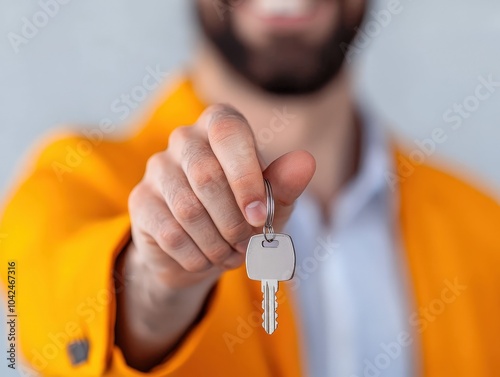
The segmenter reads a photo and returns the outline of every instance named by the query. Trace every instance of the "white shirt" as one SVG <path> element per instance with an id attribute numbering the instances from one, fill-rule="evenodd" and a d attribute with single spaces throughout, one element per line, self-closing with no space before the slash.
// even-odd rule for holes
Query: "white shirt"
<path id="1" fill-rule="evenodd" d="M 360 169 L 358 175 L 350 182 L 332 205 L 331 227 L 324 227 L 319 207 L 306 192 L 300 197 L 285 231 L 292 236 L 296 248 L 297 258 L 296 276 L 289 284 L 294 296 L 296 311 L 298 315 L 305 375 L 312 377 L 371 377 L 386 376 L 405 377 L 413 375 L 415 342 L 411 345 L 397 346 L 398 336 L 405 331 L 411 334 L 408 318 L 412 310 L 408 284 L 408 271 L 398 238 L 397 198 L 385 181 L 384 174 L 390 170 L 392 162 L 386 136 L 382 128 L 370 121 L 364 120 Z"/>

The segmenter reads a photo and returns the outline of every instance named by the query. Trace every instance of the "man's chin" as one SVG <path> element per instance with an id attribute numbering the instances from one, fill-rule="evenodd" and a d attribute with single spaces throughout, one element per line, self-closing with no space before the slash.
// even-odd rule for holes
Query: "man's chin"
<path id="1" fill-rule="evenodd" d="M 278 74 L 268 79 L 264 79 L 257 77 L 252 77 L 252 75 L 248 73 L 243 73 L 242 75 L 256 86 L 271 94 L 285 96 L 297 96 L 313 94 L 319 91 L 338 76 L 340 70 L 326 72 L 322 75 L 317 75 L 314 77 L 301 78 L 296 75 L 288 75 Z"/>

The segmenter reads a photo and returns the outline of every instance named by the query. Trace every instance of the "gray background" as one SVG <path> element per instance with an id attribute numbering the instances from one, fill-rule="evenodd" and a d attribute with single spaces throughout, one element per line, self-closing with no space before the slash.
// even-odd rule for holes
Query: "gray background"
<path id="1" fill-rule="evenodd" d="M 110 104 L 143 80 L 147 67 L 159 65 L 163 71 L 173 72 L 188 60 L 195 34 L 189 12 L 191 0 L 151 0 L 144 2 L 125 0 L 74 0 L 60 7 L 59 11 L 16 55 L 7 37 L 9 32 L 21 33 L 22 17 L 32 18 L 40 8 L 38 1 L 18 0 L 0 0 L 0 193 L 4 192 L 9 181 L 20 171 L 19 165 L 28 148 L 43 134 L 56 125 L 93 125 L 106 117 L 125 126 L 134 123 L 138 113 L 122 121 L 111 111 Z M 500 3 L 496 0 L 401 0 L 402 12 L 398 14 L 376 35 L 368 29 L 369 38 L 360 50 L 356 71 L 359 93 L 370 101 L 373 107 L 396 133 L 405 139 L 410 148 L 416 148 L 412 140 L 428 138 L 437 126 L 447 130 L 448 141 L 439 145 L 433 158 L 450 160 L 454 170 L 473 177 L 496 196 L 500 191 L 500 88 L 467 119 L 459 130 L 452 131 L 442 118 L 444 112 L 456 102 L 461 102 L 475 91 L 479 76 L 487 77 L 491 75 L 500 82 Z M 3 356 L 0 360 L 1 376 L 14 376 L 7 370 Z M 378 1 L 378 8 L 387 8 L 387 1 Z M 5 334 L 0 332 L 0 345 L 5 341 Z"/>

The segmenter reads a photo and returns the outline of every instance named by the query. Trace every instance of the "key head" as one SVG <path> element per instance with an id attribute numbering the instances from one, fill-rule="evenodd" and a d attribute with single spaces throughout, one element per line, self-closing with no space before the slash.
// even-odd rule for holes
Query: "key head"
<path id="1" fill-rule="evenodd" d="M 247 275 L 251 280 L 270 280 L 285 281 L 293 278 L 296 260 L 294 247 L 291 237 L 285 234 L 276 234 L 273 241 L 268 243 L 263 234 L 252 236 L 247 247 L 246 262 Z"/>

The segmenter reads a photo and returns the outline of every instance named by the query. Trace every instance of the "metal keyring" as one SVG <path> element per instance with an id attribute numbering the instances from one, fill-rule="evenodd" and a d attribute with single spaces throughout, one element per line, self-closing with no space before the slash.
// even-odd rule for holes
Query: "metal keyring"
<path id="1" fill-rule="evenodd" d="M 267 216 L 265 224 L 263 227 L 263 233 L 264 237 L 267 242 L 272 242 L 275 237 L 274 230 L 272 225 L 274 218 L 274 213 L 275 209 L 272 188 L 270 182 L 264 178 L 265 187 L 266 189 L 267 203 L 266 208 L 267 206 Z"/>

